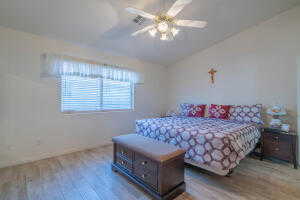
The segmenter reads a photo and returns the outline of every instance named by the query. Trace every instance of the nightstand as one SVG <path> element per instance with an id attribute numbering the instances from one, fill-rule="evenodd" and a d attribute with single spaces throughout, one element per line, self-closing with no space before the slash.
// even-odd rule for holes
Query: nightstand
<path id="1" fill-rule="evenodd" d="M 262 132 L 261 143 L 261 160 L 263 160 L 263 158 L 268 157 L 277 159 L 289 162 L 293 164 L 295 169 L 297 169 L 298 165 L 297 158 L 297 136 L 296 132 L 284 132 L 278 129 L 267 128 L 263 128 L 261 134 Z"/>

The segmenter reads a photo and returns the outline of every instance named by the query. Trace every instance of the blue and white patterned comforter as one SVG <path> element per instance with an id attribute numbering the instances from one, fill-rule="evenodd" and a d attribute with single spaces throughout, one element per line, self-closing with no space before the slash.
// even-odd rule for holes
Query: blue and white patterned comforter
<path id="1" fill-rule="evenodd" d="M 218 119 L 208 118 L 178 117 L 167 117 L 165 118 L 157 118 L 138 120 L 136 122 L 136 133 L 148 137 L 178 146 L 187 150 L 185 157 L 186 158 L 200 164 L 204 164 L 225 171 L 236 167 L 243 158 L 251 151 L 252 151 L 259 140 L 260 134 L 258 127 L 256 125 L 249 123 L 243 123 L 234 121 Z"/>

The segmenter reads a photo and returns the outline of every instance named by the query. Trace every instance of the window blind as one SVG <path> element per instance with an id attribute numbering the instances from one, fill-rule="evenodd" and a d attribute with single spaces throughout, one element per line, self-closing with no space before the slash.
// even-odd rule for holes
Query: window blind
<path id="1" fill-rule="evenodd" d="M 118 110 L 129 109 L 133 109 L 133 84 L 129 82 L 124 82 L 111 80 L 107 79 L 97 78 L 86 78 L 74 76 L 61 76 L 61 112 L 86 111 Z"/>
<path id="2" fill-rule="evenodd" d="M 102 97 L 102 103 L 103 107 L 102 108 L 103 110 L 124 109 L 131 109 L 133 104 L 132 99 L 132 92 L 131 83 L 127 82 L 114 81 L 112 80 L 107 79 L 103 79 L 102 86 L 103 84 Z"/>

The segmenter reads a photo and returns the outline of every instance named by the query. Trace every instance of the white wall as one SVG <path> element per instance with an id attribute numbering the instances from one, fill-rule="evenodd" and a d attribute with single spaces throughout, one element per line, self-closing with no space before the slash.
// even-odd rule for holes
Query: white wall
<path id="1" fill-rule="evenodd" d="M 165 103 L 165 89 L 164 91 L 166 67 L 146 63 L 124 57 L 114 56 L 109 56 L 99 52 L 94 49 L 81 47 L 70 44 L 0 27 L 0 147 L 0 167 L 11 165 L 83 149 L 105 144 L 110 141 L 111 137 L 116 135 L 128 133 L 134 131 L 134 120 L 145 117 L 157 116 L 164 111 Z M 97 61 L 118 64 L 133 68 L 144 74 L 145 78 L 145 84 L 137 87 L 136 91 L 135 108 L 135 112 L 105 112 L 92 114 L 66 115 L 60 113 L 58 100 L 59 96 L 55 79 L 44 79 L 40 78 L 40 55 L 47 52 L 64 54 Z"/>
<path id="2" fill-rule="evenodd" d="M 195 54 L 168 68 L 169 77 L 169 108 L 175 108 L 178 103 L 185 102 L 213 103 L 226 104 L 248 104 L 261 103 L 266 106 L 278 103 L 285 105 L 289 111 L 288 121 L 296 130 L 297 116 L 297 59 L 300 55 L 300 8 L 299 6 L 229 38 L 201 52 Z M 216 77 L 215 85 L 211 85 L 209 81 L 210 79 L 208 72 L 212 67 L 218 71 Z"/>
<path id="3" fill-rule="evenodd" d="M 300 53 L 297 60 L 297 67 L 298 65 L 297 70 L 297 102 L 298 110 L 297 108 L 298 112 L 297 116 L 298 126 L 298 152 L 299 150 L 298 157 L 298 162 L 300 166 L 300 146 L 299 148 L 300 144 Z"/>

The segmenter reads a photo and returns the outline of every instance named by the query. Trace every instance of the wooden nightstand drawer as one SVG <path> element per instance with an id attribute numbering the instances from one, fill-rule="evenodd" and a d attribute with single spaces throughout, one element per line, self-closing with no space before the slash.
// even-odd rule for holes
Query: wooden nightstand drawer
<path id="1" fill-rule="evenodd" d="M 280 131 L 281 130 L 267 128 L 262 131 L 262 137 L 261 144 L 262 152 L 261 159 L 263 159 L 263 157 L 270 157 L 275 158 L 293 163 L 295 168 L 297 168 L 297 160 L 296 156 L 297 142 L 297 137 L 296 133 L 291 132 L 287 133 Z"/>
<path id="2" fill-rule="evenodd" d="M 282 134 L 267 132 L 264 132 L 263 137 L 264 138 L 267 140 L 275 142 L 284 142 L 289 143 L 293 140 L 292 139 L 291 135 L 287 135 L 286 133 L 286 135 Z"/>
<path id="3" fill-rule="evenodd" d="M 269 139 L 264 139 L 263 143 L 264 145 L 264 153 L 267 157 L 268 156 L 276 157 L 283 160 L 290 161 L 291 159 L 291 146 L 289 145 L 290 143 L 284 140 L 277 139 L 275 140 L 274 141 L 272 137 L 272 140 L 268 138 Z"/>

